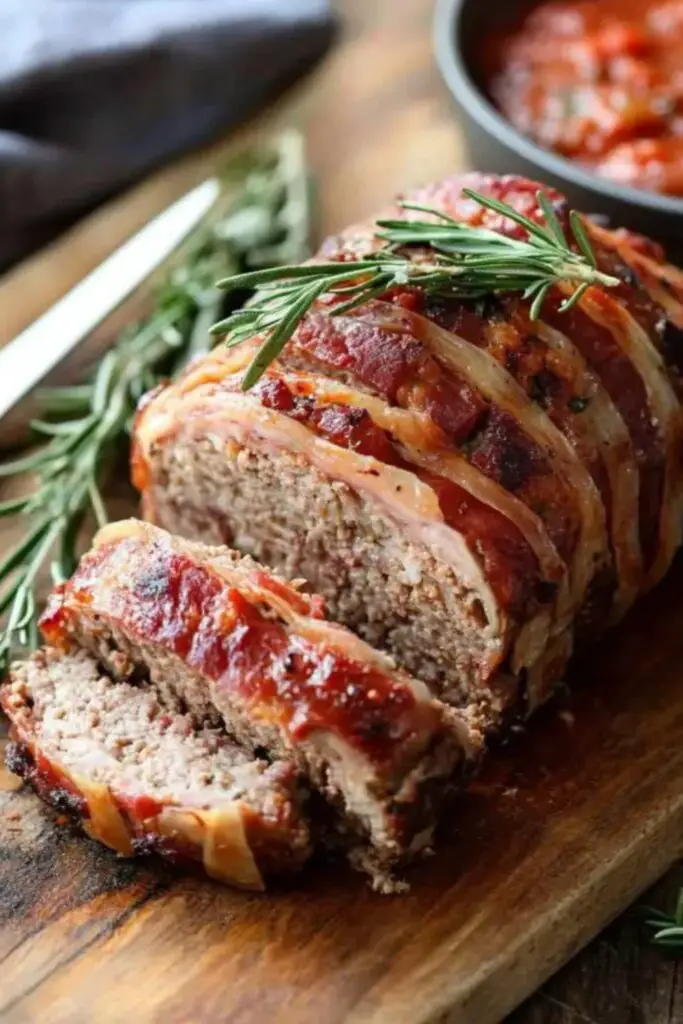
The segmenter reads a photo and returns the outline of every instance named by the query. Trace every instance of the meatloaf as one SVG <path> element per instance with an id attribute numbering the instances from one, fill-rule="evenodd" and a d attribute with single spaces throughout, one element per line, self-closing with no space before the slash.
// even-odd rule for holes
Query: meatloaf
<path id="1" fill-rule="evenodd" d="M 259 565 L 224 548 L 214 549 L 178 539 L 151 525 L 130 521 L 104 528 L 70 580 L 56 589 L 40 622 L 45 641 L 66 656 L 86 649 L 116 686 L 133 679 L 141 689 L 150 686 L 166 708 L 196 729 L 229 734 L 249 757 L 289 764 L 314 794 L 319 816 L 327 822 L 326 839 L 347 848 L 353 861 L 372 872 L 382 886 L 393 865 L 411 858 L 429 843 L 439 810 L 464 771 L 476 758 L 480 744 L 476 726 L 432 698 L 426 685 L 397 670 L 391 661 L 345 629 L 324 619 L 321 599 L 303 595 L 295 587 L 264 572 Z"/>
<path id="2" fill-rule="evenodd" d="M 674 337 L 683 324 L 683 279 L 648 242 L 586 222 L 599 266 L 623 282 L 616 288 L 591 287 L 569 312 L 559 309 L 568 289 L 559 286 L 547 297 L 540 320 L 531 320 L 529 302 L 516 295 L 475 302 L 427 296 L 415 287 L 402 287 L 336 316 L 333 297 L 323 295 L 257 385 L 245 394 L 240 383 L 261 338 L 215 350 L 141 404 L 135 431 L 133 473 L 147 518 L 187 538 L 230 544 L 290 577 L 304 576 L 326 600 L 331 614 L 425 681 L 435 695 L 469 712 L 483 728 L 497 729 L 509 714 L 531 709 L 546 698 L 563 672 L 577 639 L 594 635 L 624 614 L 636 597 L 663 577 L 681 541 L 681 417 Z M 420 190 L 407 198 L 492 230 L 514 235 L 518 225 L 462 196 L 464 185 L 505 201 L 529 217 L 540 219 L 536 185 L 523 179 L 468 175 Z M 318 258 L 351 262 L 383 244 L 366 223 L 327 241 Z M 567 203 L 554 191 L 549 196 L 560 221 L 568 223 Z M 419 216 L 401 206 L 388 212 L 395 217 Z"/>
<path id="3" fill-rule="evenodd" d="M 0 696 L 0 703 L 12 722 L 14 742 L 7 755 L 9 768 L 26 779 L 45 800 L 81 823 L 87 833 L 123 855 L 155 851 L 176 862 L 198 861 L 210 876 L 243 888 L 262 889 L 265 874 L 291 872 L 303 864 L 311 852 L 310 833 L 303 807 L 306 791 L 293 763 L 252 757 L 223 732 L 207 725 L 197 726 L 189 715 L 167 709 L 154 688 L 114 680 L 84 651 L 66 654 L 50 649 L 37 652 L 28 662 L 15 666 Z"/>

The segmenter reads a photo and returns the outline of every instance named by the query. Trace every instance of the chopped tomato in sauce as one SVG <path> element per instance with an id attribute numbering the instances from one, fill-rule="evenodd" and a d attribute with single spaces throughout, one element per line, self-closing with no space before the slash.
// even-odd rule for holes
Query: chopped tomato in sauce
<path id="1" fill-rule="evenodd" d="M 557 151 L 618 183 L 673 195 L 683 195 L 683 0 L 557 0 L 537 6 L 512 33 L 492 39 L 484 57 L 492 97 L 506 117 L 520 130 L 545 147 Z"/>

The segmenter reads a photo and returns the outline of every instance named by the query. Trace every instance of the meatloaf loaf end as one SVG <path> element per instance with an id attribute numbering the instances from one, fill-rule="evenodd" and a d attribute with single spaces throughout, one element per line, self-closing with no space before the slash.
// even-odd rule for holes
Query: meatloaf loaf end
<path id="1" fill-rule="evenodd" d="M 410 858 L 429 843 L 441 805 L 480 750 L 480 735 L 465 719 L 433 699 L 424 685 L 396 669 L 390 660 L 341 627 L 322 618 L 322 604 L 223 547 L 214 549 L 180 540 L 148 524 L 129 521 L 102 530 L 70 581 L 56 590 L 40 623 L 46 642 L 65 651 L 86 648 L 117 678 L 150 678 L 170 705 L 188 711 L 196 722 L 225 728 L 245 750 L 294 763 L 310 784 L 327 801 L 338 840 L 351 849 L 352 859 L 376 874 L 380 882 L 393 865 Z"/>
<path id="2" fill-rule="evenodd" d="M 75 820 L 90 835 L 124 856 L 155 851 L 175 862 L 198 861 L 209 876 L 245 889 L 263 890 L 265 876 L 298 870 L 311 853 L 310 833 L 303 807 L 306 791 L 293 764 L 251 757 L 223 732 L 206 725 L 199 727 L 188 716 L 166 708 L 154 688 L 111 679 L 85 651 L 65 654 L 49 648 L 37 652 L 29 661 L 13 666 L 9 681 L 0 692 L 0 704 L 10 719 L 14 744 L 7 755 L 10 768 L 29 782 L 42 798 Z"/>
<path id="3" fill-rule="evenodd" d="M 227 543 L 291 577 L 301 575 L 326 599 L 330 613 L 426 681 L 436 695 L 477 714 L 479 723 L 495 729 L 509 710 L 538 706 L 563 674 L 576 637 L 595 635 L 626 612 L 638 595 L 662 578 L 680 544 L 683 520 L 682 425 L 678 374 L 665 339 L 664 283 L 671 284 L 665 309 L 672 330 L 683 324 L 683 286 L 652 250 L 646 261 L 616 233 L 598 229 L 586 219 L 599 266 L 622 281 L 615 288 L 590 287 L 569 311 L 561 308 L 570 285 L 550 289 L 538 320 L 523 295 L 472 302 L 401 286 L 358 307 L 334 313 L 339 296 L 322 296 L 255 387 L 243 394 L 243 375 L 263 337 L 216 350 L 188 368 L 178 381 L 143 401 L 135 429 L 132 478 L 143 496 L 144 516 L 176 533 L 198 540 Z M 542 218 L 537 185 L 524 179 L 472 174 L 437 184 L 407 197 L 459 220 L 513 236 L 521 227 L 461 194 L 465 185 L 507 203 L 532 219 Z M 368 222 L 327 241 L 318 259 L 352 262 L 384 244 Z M 567 201 L 549 192 L 558 220 L 569 230 Z M 391 217 L 425 216 L 398 205 Z"/>

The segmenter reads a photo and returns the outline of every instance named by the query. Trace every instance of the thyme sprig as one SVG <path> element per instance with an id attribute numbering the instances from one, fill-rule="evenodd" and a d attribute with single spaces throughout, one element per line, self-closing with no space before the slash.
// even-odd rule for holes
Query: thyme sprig
<path id="1" fill-rule="evenodd" d="M 54 582 L 68 577 L 76 566 L 78 534 L 89 513 L 100 526 L 108 519 L 101 489 L 122 443 L 127 440 L 130 423 L 140 396 L 212 344 L 207 328 L 226 311 L 224 296 L 214 286 L 219 277 L 274 263 L 300 261 L 309 256 L 310 204 L 302 141 L 297 133 L 285 133 L 272 144 L 253 149 L 223 170 L 226 200 L 219 201 L 211 221 L 196 231 L 185 246 L 179 264 L 162 280 L 151 314 L 124 332 L 86 384 L 42 391 L 42 418 L 31 423 L 37 444 L 29 453 L 0 466 L 0 479 L 30 474 L 29 487 L 19 496 L 0 502 L 0 517 L 16 517 L 24 528 L 22 537 L 0 562 L 0 617 L 6 616 L 0 635 L 0 674 L 4 671 L 14 648 L 36 646 L 36 580 L 48 565 Z"/>
<path id="2" fill-rule="evenodd" d="M 644 924 L 650 933 L 650 943 L 677 955 L 683 955 L 683 887 L 679 892 L 673 915 L 650 907 L 644 907 L 643 912 L 646 916 Z"/>
<path id="3" fill-rule="evenodd" d="M 516 223 L 527 235 L 521 239 L 457 221 L 442 212 L 425 205 L 403 202 L 402 209 L 428 215 L 430 220 L 383 219 L 376 223 L 376 235 L 384 246 L 356 262 L 323 262 L 300 266 L 285 266 L 230 276 L 217 285 L 228 293 L 246 288 L 259 290 L 253 301 L 213 326 L 212 333 L 225 336 L 230 347 L 252 336 L 263 336 L 262 343 L 243 377 L 242 390 L 251 388 L 286 345 L 302 319 L 324 293 L 340 299 L 330 310 L 331 315 L 339 315 L 401 286 L 413 286 L 435 297 L 479 298 L 487 295 L 518 292 L 531 302 L 530 317 L 536 319 L 552 286 L 566 282 L 577 286 L 561 305 L 563 312 L 576 304 L 591 285 L 617 286 L 620 280 L 600 271 L 581 217 L 573 210 L 568 218 L 572 239 L 568 239 L 547 195 L 538 192 L 537 196 L 544 222 L 539 224 L 499 201 L 464 188 L 464 196 Z"/>

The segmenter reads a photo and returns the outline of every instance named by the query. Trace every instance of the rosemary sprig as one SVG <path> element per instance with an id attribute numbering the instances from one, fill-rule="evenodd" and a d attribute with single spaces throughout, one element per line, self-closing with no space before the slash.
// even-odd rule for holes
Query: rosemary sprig
<path id="1" fill-rule="evenodd" d="M 463 194 L 485 208 L 498 213 L 522 227 L 527 235 L 523 240 L 460 222 L 428 206 L 402 202 L 402 208 L 429 215 L 430 220 L 378 220 L 376 234 L 385 245 L 370 255 L 353 263 L 334 262 L 282 267 L 235 275 L 218 282 L 227 293 L 245 288 L 260 289 L 251 303 L 214 325 L 211 333 L 225 336 L 229 347 L 259 334 L 264 340 L 243 377 L 242 390 L 251 388 L 284 347 L 303 318 L 321 295 L 327 293 L 341 300 L 330 309 L 332 316 L 344 313 L 395 288 L 410 285 L 436 297 L 477 298 L 492 294 L 518 292 L 531 301 L 530 317 L 536 319 L 550 290 L 561 281 L 576 285 L 574 292 L 561 303 L 562 311 L 574 306 L 591 285 L 617 286 L 620 280 L 600 271 L 580 215 L 570 212 L 571 241 L 567 237 L 548 197 L 542 192 L 537 193 L 544 223 L 536 223 L 504 203 L 465 188 Z"/>
<path id="2" fill-rule="evenodd" d="M 296 133 L 285 133 L 272 145 L 253 150 L 224 170 L 224 181 L 240 188 L 227 210 L 217 207 L 217 219 L 197 231 L 186 245 L 181 263 L 163 280 L 151 315 L 123 333 L 87 384 L 43 391 L 43 417 L 32 424 L 38 443 L 29 453 L 0 466 L 0 479 L 31 473 L 31 484 L 25 494 L 0 502 L 0 517 L 18 517 L 25 527 L 22 537 L 0 562 L 0 616 L 6 616 L 0 635 L 0 674 L 4 671 L 14 647 L 36 645 L 36 580 L 48 564 L 55 582 L 68 577 L 75 567 L 79 531 L 89 512 L 100 526 L 108 517 L 101 489 L 121 443 L 125 439 L 139 396 L 182 366 L 190 357 L 210 347 L 209 325 L 225 312 L 225 298 L 214 286 L 219 277 L 276 262 L 289 263 L 307 258 L 310 227 L 310 207 L 302 141 Z"/>
<path id="3" fill-rule="evenodd" d="M 641 908 L 646 916 L 645 927 L 651 932 L 650 939 L 651 943 L 666 950 L 671 953 L 683 956 L 683 887 L 678 894 L 676 906 L 672 915 L 650 907 Z"/>

